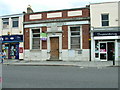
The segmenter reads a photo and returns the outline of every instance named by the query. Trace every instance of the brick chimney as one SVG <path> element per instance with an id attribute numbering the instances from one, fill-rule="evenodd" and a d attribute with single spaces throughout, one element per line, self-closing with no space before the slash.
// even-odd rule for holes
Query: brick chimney
<path id="1" fill-rule="evenodd" d="M 27 9 L 27 13 L 33 13 L 33 11 L 31 7 L 31 5 L 28 5 Z"/>

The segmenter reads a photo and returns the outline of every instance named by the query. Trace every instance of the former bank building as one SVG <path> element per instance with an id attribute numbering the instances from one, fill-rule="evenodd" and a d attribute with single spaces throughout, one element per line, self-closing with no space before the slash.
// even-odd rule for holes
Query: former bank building
<path id="1" fill-rule="evenodd" d="M 89 61 L 90 57 L 90 45 L 89 41 L 90 37 L 90 31 L 89 33 L 90 27 L 90 13 L 89 6 L 85 6 L 87 7 L 68 9 L 58 10 L 44 11 L 40 12 L 36 12 L 30 11 L 29 13 L 25 13 L 24 18 L 24 60 L 39 60 L 44 61 L 49 60 L 53 60 L 72 61 Z M 28 8 L 32 10 L 31 7 L 28 7 Z"/>

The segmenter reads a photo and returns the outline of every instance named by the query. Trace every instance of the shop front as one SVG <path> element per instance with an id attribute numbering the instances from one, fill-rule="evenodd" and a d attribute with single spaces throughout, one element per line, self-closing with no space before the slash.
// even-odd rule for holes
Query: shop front
<path id="1" fill-rule="evenodd" d="M 21 52 L 21 49 L 24 47 L 22 46 L 23 40 L 23 35 L 10 35 L 8 36 L 2 36 L 3 39 L 2 44 L 2 48 L 6 53 L 6 59 L 23 59 L 23 56 L 20 55 L 23 54 L 23 52 Z"/>
<path id="2" fill-rule="evenodd" d="M 115 58 L 115 41 L 114 40 L 112 41 L 113 40 L 109 41 L 99 40 L 95 40 L 95 58 L 96 58 L 102 61 L 108 61 L 116 59 Z"/>
<path id="3" fill-rule="evenodd" d="M 91 43 L 92 47 L 91 45 L 91 53 L 95 53 L 91 55 L 92 60 L 99 61 L 111 61 L 115 60 L 115 61 L 119 59 L 118 56 L 118 52 L 119 54 L 118 50 L 118 46 L 120 38 L 120 32 L 116 32 L 118 31 L 114 32 L 93 32 L 93 37 Z"/>

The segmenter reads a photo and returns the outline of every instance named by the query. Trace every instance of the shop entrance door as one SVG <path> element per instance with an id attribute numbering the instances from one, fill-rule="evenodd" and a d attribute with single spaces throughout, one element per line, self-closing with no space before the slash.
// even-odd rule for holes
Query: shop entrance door
<path id="1" fill-rule="evenodd" d="M 115 47 L 114 42 L 108 42 L 107 45 L 107 55 L 108 53 L 107 57 L 108 55 L 108 60 L 111 61 L 115 59 Z"/>
<path id="2" fill-rule="evenodd" d="M 19 59 L 19 43 L 10 43 L 9 50 L 9 58 L 12 59 Z"/>
<path id="3" fill-rule="evenodd" d="M 59 38 L 57 37 L 51 37 L 50 40 L 50 49 L 51 47 L 50 55 L 50 59 L 53 60 L 58 60 L 59 58 Z"/>
<path id="4" fill-rule="evenodd" d="M 102 61 L 107 61 L 107 42 L 99 42 L 99 59 Z"/>

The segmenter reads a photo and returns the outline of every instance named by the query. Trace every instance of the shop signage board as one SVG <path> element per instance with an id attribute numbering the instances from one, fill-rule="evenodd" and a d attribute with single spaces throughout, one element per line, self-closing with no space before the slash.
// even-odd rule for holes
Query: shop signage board
<path id="1" fill-rule="evenodd" d="M 40 33 L 40 39 L 43 40 L 47 40 L 47 33 Z"/>
<path id="2" fill-rule="evenodd" d="M 94 32 L 94 36 L 120 36 L 120 32 Z"/>
<path id="3" fill-rule="evenodd" d="M 23 42 L 23 35 L 10 35 L 6 36 L 2 36 L 3 43 L 4 42 Z"/>

